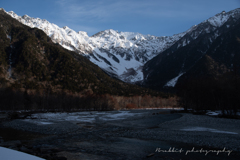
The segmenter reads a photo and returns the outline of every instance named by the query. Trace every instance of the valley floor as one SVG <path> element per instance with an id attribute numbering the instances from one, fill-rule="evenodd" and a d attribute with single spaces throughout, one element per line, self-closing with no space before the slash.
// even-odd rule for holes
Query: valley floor
<path id="1" fill-rule="evenodd" d="M 136 110 L 120 111 L 98 112 L 57 113 L 48 113 L 34 114 L 27 119 L 7 120 L 2 121 L 0 125 L 0 146 L 11 148 L 39 156 L 48 159 L 66 159 L 70 160 L 105 159 L 158 159 L 219 159 L 239 159 L 240 155 L 240 120 L 215 118 L 205 115 L 195 115 L 183 113 L 170 113 L 170 110 L 162 110 Z"/>

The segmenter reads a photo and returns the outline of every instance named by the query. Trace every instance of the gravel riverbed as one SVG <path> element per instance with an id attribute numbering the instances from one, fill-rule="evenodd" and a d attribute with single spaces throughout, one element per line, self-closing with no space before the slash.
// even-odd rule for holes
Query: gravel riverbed
<path id="1" fill-rule="evenodd" d="M 182 148 L 185 150 L 195 148 L 216 149 L 229 151 L 235 156 L 230 158 L 233 159 L 240 156 L 240 120 L 232 119 L 225 119 L 212 117 L 204 115 L 195 115 L 184 113 L 177 113 L 171 114 L 169 110 L 134 110 L 132 111 L 93 112 L 89 112 L 73 115 L 79 117 L 85 117 L 81 122 L 81 118 L 67 120 L 50 118 L 40 119 L 15 120 L 2 122 L 2 126 L 45 135 L 52 135 L 46 138 L 31 140 L 32 148 L 46 145 L 53 146 L 61 150 L 58 155 L 71 159 L 115 159 L 163 159 L 170 156 L 172 159 L 185 158 L 191 159 L 197 155 L 188 155 L 167 153 L 161 154 L 155 152 L 158 147 L 166 150 L 173 147 L 178 149 Z M 214 158 L 225 159 L 226 153 L 223 157 L 214 155 L 206 157 L 210 159 Z M 198 158 L 205 155 L 201 154 Z M 113 118 L 115 114 L 116 119 Z M 65 117 L 63 115 L 59 117 Z"/>

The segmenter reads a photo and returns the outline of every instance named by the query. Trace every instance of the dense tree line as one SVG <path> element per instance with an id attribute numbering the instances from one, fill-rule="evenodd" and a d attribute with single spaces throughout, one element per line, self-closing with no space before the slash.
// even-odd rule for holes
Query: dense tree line
<path id="1" fill-rule="evenodd" d="M 165 98 L 152 96 L 148 95 L 142 96 L 119 96 L 107 94 L 102 95 L 92 94 L 92 91 L 85 92 L 85 94 L 80 94 L 70 93 L 69 91 L 65 91 L 54 93 L 50 90 L 43 90 L 39 91 L 33 90 L 22 90 L 22 91 L 10 88 L 0 89 L 0 110 L 13 111 L 23 110 L 38 111 L 68 111 L 91 110 L 99 110 L 97 111 L 106 110 L 131 109 L 150 108 L 169 108 L 176 107 L 177 103 L 177 97 L 171 97 Z"/>
<path id="2" fill-rule="evenodd" d="M 50 111 L 63 111 L 86 110 L 112 110 L 114 106 L 106 96 L 96 96 L 91 95 L 82 97 L 80 96 L 69 95 L 63 92 L 58 94 L 53 94 L 47 91 L 46 92 L 38 93 L 25 90 L 26 91 L 15 91 L 8 88 L 9 89 L 1 89 L 0 92 L 0 110 L 13 111 L 23 110 Z"/>
<path id="3" fill-rule="evenodd" d="M 229 72 L 217 78 L 209 77 L 201 77 L 184 80 L 186 81 L 177 87 L 180 91 L 179 90 L 178 94 L 180 98 L 179 105 L 183 106 L 186 110 L 189 109 L 193 109 L 197 111 L 204 110 L 221 110 L 223 114 L 230 115 L 236 115 L 237 111 L 240 110 L 240 78 L 236 72 Z"/>

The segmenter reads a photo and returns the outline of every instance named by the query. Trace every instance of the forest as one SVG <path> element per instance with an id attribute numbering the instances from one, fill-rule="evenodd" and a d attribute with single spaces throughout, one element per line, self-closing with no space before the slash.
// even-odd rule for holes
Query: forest
<path id="1" fill-rule="evenodd" d="M 0 105 L 1 103 L 0 109 L 4 111 L 20 111 L 18 110 L 27 111 L 54 111 L 52 112 L 61 111 L 80 111 L 87 110 L 94 111 L 92 110 L 105 111 L 109 110 L 132 109 L 155 108 L 168 108 L 177 107 L 177 102 L 178 98 L 175 96 L 164 97 L 147 95 L 143 96 L 121 96 L 106 94 L 102 95 L 98 95 L 87 92 L 84 94 L 79 94 L 66 92 L 56 93 L 52 93 L 46 90 L 42 90 L 41 92 L 34 90 L 27 90 L 23 91 L 17 90 L 13 90 L 9 88 L 5 89 L 0 89 Z"/>
<path id="2" fill-rule="evenodd" d="M 177 103 L 186 110 L 191 109 L 195 110 L 197 112 L 203 112 L 207 110 L 211 110 L 213 111 L 218 110 L 222 111 L 223 116 L 235 116 L 240 108 L 240 77 L 236 71 L 229 72 L 216 78 L 210 77 L 204 76 L 206 77 L 199 77 L 186 80 L 182 83 L 177 86 L 178 90 L 179 102 Z"/>

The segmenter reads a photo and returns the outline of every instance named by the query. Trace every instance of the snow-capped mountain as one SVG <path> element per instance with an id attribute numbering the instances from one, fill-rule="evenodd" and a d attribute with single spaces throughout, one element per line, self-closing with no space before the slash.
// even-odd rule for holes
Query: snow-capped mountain
<path id="1" fill-rule="evenodd" d="M 185 33 L 178 34 L 171 37 L 159 37 L 148 35 L 143 35 L 138 33 L 124 32 L 119 32 L 109 29 L 111 30 L 106 30 L 98 33 L 89 38 L 89 44 L 94 47 L 92 54 L 89 54 L 89 57 L 92 62 L 96 64 L 109 73 L 115 75 L 120 79 L 126 82 L 134 82 L 143 80 L 142 67 L 144 64 L 155 56 L 169 47 L 182 37 Z"/>
<path id="2" fill-rule="evenodd" d="M 47 21 L 48 20 L 37 18 L 32 18 L 27 15 L 21 16 L 19 16 L 12 11 L 8 12 L 5 13 L 7 13 L 20 22 L 32 28 L 36 27 L 42 30 L 51 38 L 53 42 L 58 43 L 64 47 L 65 48 L 71 50 L 77 50 L 81 52 L 82 53 L 87 53 L 92 51 L 91 45 L 90 47 L 87 41 L 89 37 L 88 36 L 86 32 L 81 31 L 77 33 L 66 26 L 62 28 L 61 28 L 54 24 Z"/>
<path id="3" fill-rule="evenodd" d="M 105 95 L 123 96 L 138 95 L 136 96 L 151 95 L 158 96 L 159 94 L 148 89 L 125 83 L 110 77 L 103 72 L 99 67 L 81 55 L 72 51 L 65 49 L 58 44 L 54 44 L 48 36 L 43 31 L 36 28 L 31 28 L 21 23 L 10 16 L 0 8 L 0 77 L 1 81 L 0 86 L 3 90 L 1 90 L 1 95 L 8 88 L 15 90 L 6 96 L 10 98 L 15 96 L 15 91 L 19 92 L 19 96 L 24 94 L 24 92 L 32 96 L 30 99 L 34 99 L 35 95 L 45 97 L 46 93 L 50 97 L 61 96 L 57 99 L 62 100 L 62 93 L 66 97 L 70 97 L 67 104 L 73 102 L 72 96 L 78 97 L 82 100 L 83 97 L 90 97 L 90 99 L 95 101 L 95 95 L 101 97 Z M 31 108 L 33 103 L 36 103 L 32 101 L 27 106 Z M 46 104 L 44 106 L 49 109 L 53 106 Z M 80 101 L 76 101 L 77 109 Z M 102 108 L 102 106 L 106 109 L 106 105 L 102 105 L 99 103 Z M 4 106 L 9 107 L 6 102 L 6 105 L 1 105 Z M 105 103 L 106 101 L 103 102 L 100 98 L 101 103 Z M 39 107 L 43 104 L 39 102 Z M 123 103 L 123 107 L 127 106 Z M 90 105 L 82 105 L 86 107 Z M 53 102 L 52 97 L 50 101 Z M 56 98 L 54 98 L 55 103 Z"/>
<path id="4" fill-rule="evenodd" d="M 134 82 L 143 80 L 142 68 L 144 64 L 155 56 L 163 51 L 172 45 L 176 42 L 188 32 L 185 32 L 171 36 L 164 37 L 158 37 L 150 35 L 143 35 L 139 33 L 125 32 L 119 32 L 111 29 L 109 30 L 102 31 L 90 37 L 88 36 L 86 32 L 81 31 L 77 32 L 67 27 L 60 28 L 56 25 L 51 23 L 46 20 L 37 18 L 32 18 L 27 15 L 19 16 L 12 11 L 8 12 L 7 13 L 22 23 L 30 27 L 36 27 L 44 31 L 51 38 L 53 42 L 58 43 L 65 48 L 70 50 L 75 51 L 86 56 L 94 63 L 110 74 L 126 82 L 134 83 Z"/>
<path id="5" fill-rule="evenodd" d="M 240 8 L 228 12 L 222 11 L 224 12 L 219 13 L 212 17 L 206 20 L 199 24 L 192 27 L 188 30 L 187 34 L 183 35 L 185 36 L 179 40 L 177 44 L 177 49 L 181 47 L 183 47 L 190 43 L 193 40 L 199 37 L 199 35 L 212 32 L 218 29 L 219 28 L 231 18 L 236 20 L 240 18 Z M 211 39 L 211 42 L 212 41 L 218 37 L 220 33 L 216 32 L 214 39 Z"/>
<path id="6" fill-rule="evenodd" d="M 238 18 L 239 16 L 240 8 L 227 13 L 225 12 L 220 13 L 197 25 L 193 26 L 185 32 L 171 36 L 165 37 L 158 37 L 150 35 L 143 35 L 139 33 L 125 32 L 119 32 L 111 29 L 109 30 L 102 31 L 90 37 L 88 36 L 86 32 L 81 31 L 77 32 L 67 27 L 60 28 L 56 25 L 44 20 L 37 18 L 32 18 L 26 15 L 20 16 L 11 11 L 7 13 L 25 25 L 32 27 L 36 27 L 42 30 L 56 43 L 58 43 L 67 49 L 77 52 L 86 56 L 94 63 L 111 75 L 116 77 L 126 82 L 133 83 L 139 81 L 144 81 L 144 78 L 142 69 L 144 64 L 167 49 L 171 47 L 171 53 L 189 44 L 203 34 L 212 32 L 223 25 L 229 18 Z M 216 32 L 215 36 L 210 40 L 213 41 L 220 35 Z M 203 48 L 202 52 L 207 52 Z"/>
<path id="7" fill-rule="evenodd" d="M 178 79 L 186 75 L 189 75 L 189 71 L 193 68 L 198 64 L 203 61 L 202 59 L 216 51 L 211 49 L 214 43 L 218 48 L 223 45 L 222 41 L 228 37 L 224 34 L 229 34 L 234 29 L 235 29 L 240 19 L 240 8 L 229 12 L 223 12 L 216 15 L 191 28 L 185 35 L 169 48 L 146 63 L 143 68 L 144 78 L 144 85 L 154 88 L 170 87 L 174 87 L 177 83 Z M 228 50 L 224 56 L 220 55 L 214 60 L 218 61 L 223 58 L 221 63 L 228 64 L 228 66 L 222 68 L 226 68 L 230 69 L 232 65 L 234 60 L 233 55 L 236 55 L 233 47 L 232 51 Z M 203 75 L 208 72 L 202 71 L 202 73 L 194 73 Z M 236 40 L 236 35 L 232 38 Z M 204 66 L 202 63 L 200 68 Z M 213 71 L 217 73 L 220 71 Z M 222 71 L 223 73 L 226 71 Z"/>

